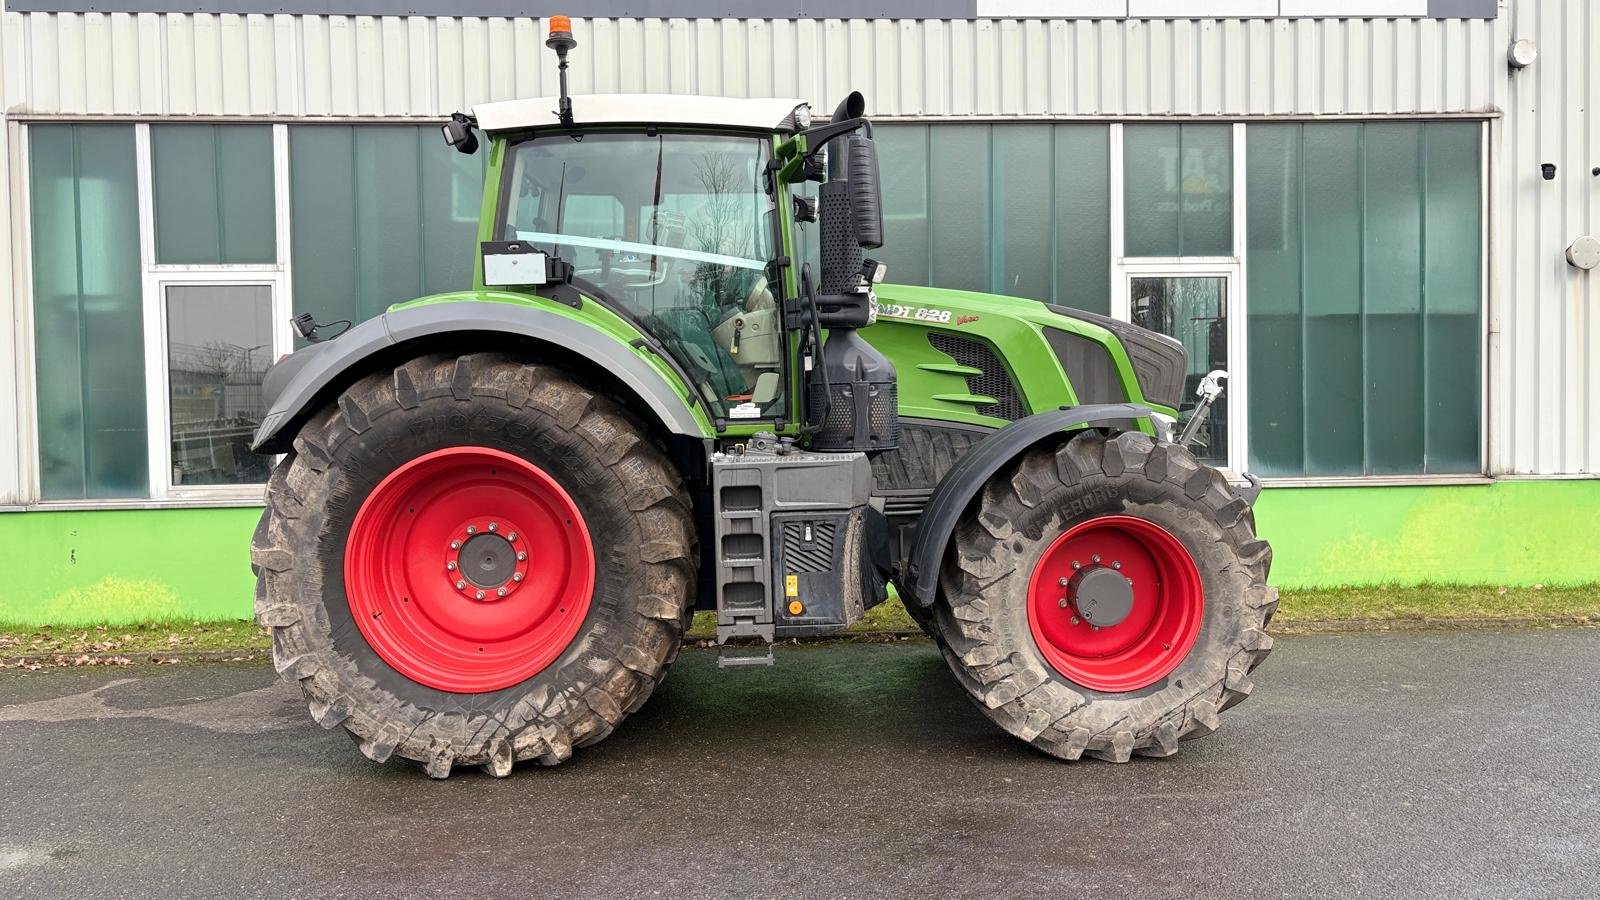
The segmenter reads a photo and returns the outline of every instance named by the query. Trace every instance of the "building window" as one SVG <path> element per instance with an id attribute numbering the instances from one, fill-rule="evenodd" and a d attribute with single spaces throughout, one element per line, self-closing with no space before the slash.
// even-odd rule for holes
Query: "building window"
<path id="1" fill-rule="evenodd" d="M 1233 257 L 1232 126 L 1225 124 L 1173 124 L 1169 125 L 1130 125 L 1123 128 L 1125 255 L 1131 257 Z"/>
<path id="2" fill-rule="evenodd" d="M 163 285 L 167 412 L 170 434 L 171 486 L 182 486 L 266 483 L 272 461 L 249 451 L 251 439 L 265 412 L 260 381 L 274 357 L 273 292 L 271 284 L 228 283 L 212 284 L 179 283 Z"/>
<path id="3" fill-rule="evenodd" d="M 293 290 L 295 312 L 310 311 L 321 322 L 345 319 L 358 322 L 376 315 L 392 304 L 434 293 L 472 288 L 478 218 L 487 152 L 464 156 L 443 144 L 436 125 L 363 126 L 289 125 L 291 230 L 294 255 Z"/>
<path id="4" fill-rule="evenodd" d="M 1101 313 L 1109 311 L 1110 273 L 1108 126 L 1080 124 L 928 125 L 882 124 L 875 131 L 883 175 L 885 245 L 881 252 L 892 282 L 992 292 L 1047 301 Z"/>
<path id="5" fill-rule="evenodd" d="M 1250 469 L 1264 476 L 1426 475 L 1480 472 L 1482 229 L 1481 125 L 1469 122 L 1377 122 L 1249 126 L 1247 171 L 1249 404 Z"/>
<path id="6" fill-rule="evenodd" d="M 145 381 L 145 348 L 141 340 L 140 247 L 135 132 L 133 125 L 33 125 L 28 128 L 40 494 L 46 500 L 140 497 L 149 492 Z"/>
<path id="7" fill-rule="evenodd" d="M 155 260 L 158 264 L 212 265 L 276 263 L 272 133 L 270 126 L 156 125 L 150 126 L 154 192 Z"/>

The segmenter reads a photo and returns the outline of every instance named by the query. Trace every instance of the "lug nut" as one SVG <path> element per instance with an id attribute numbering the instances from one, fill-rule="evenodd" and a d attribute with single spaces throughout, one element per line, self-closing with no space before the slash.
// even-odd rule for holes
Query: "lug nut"
<path id="1" fill-rule="evenodd" d="M 1096 625 L 1092 625 L 1091 627 L 1092 631 L 1096 632 L 1100 630 L 1100 627 Z"/>
<path id="2" fill-rule="evenodd" d="M 490 522 L 488 525 L 488 531 L 492 532 L 496 532 L 498 529 L 498 524 L 494 522 Z"/>
<path id="3" fill-rule="evenodd" d="M 447 562 L 446 567 L 448 571 L 455 571 L 457 568 L 457 564 L 453 561 Z"/>
<path id="4" fill-rule="evenodd" d="M 483 590 L 476 591 L 475 598 L 479 600 L 483 600 L 486 595 Z"/>
<path id="5" fill-rule="evenodd" d="M 1122 564 L 1118 561 L 1113 561 L 1110 567 L 1114 570 L 1121 570 Z"/>
<path id="6" fill-rule="evenodd" d="M 514 532 L 510 532 L 506 536 L 506 540 L 514 542 L 517 540 L 517 534 Z"/>
<path id="7" fill-rule="evenodd" d="M 515 582 L 521 582 L 524 577 L 523 573 L 519 572 L 513 573 L 512 580 Z"/>
<path id="8" fill-rule="evenodd" d="M 1066 587 L 1070 581 L 1066 577 L 1062 577 L 1058 579 L 1058 586 L 1062 587 Z"/>
<path id="9" fill-rule="evenodd" d="M 500 597 L 504 597 L 507 593 L 507 589 L 504 587 L 502 587 L 497 590 L 497 595 Z"/>
<path id="10" fill-rule="evenodd" d="M 517 560 L 520 561 L 526 560 L 528 554 L 524 551 L 519 551 L 517 554 Z"/>
<path id="11" fill-rule="evenodd" d="M 1081 569 L 1082 565 L 1080 561 L 1076 560 L 1073 560 L 1071 565 L 1074 570 Z"/>
<path id="12" fill-rule="evenodd" d="M 476 533 L 476 525 L 468 525 L 466 528 L 466 533 L 470 535 Z"/>
<path id="13" fill-rule="evenodd" d="M 466 586 L 465 580 L 458 580 L 455 585 L 456 589 L 460 590 L 464 590 Z"/>
<path id="14" fill-rule="evenodd" d="M 450 546 L 452 550 L 459 550 L 461 546 L 461 541 L 457 540 L 452 540 Z"/>
<path id="15" fill-rule="evenodd" d="M 1059 601 L 1059 607 L 1064 609 L 1069 606 L 1069 602 L 1066 597 L 1062 597 Z"/>
<path id="16" fill-rule="evenodd" d="M 1101 563 L 1101 556 L 1098 554 L 1094 554 L 1091 559 L 1092 563 L 1097 564 Z M 470 533 L 470 527 L 469 530 Z"/>
<path id="17" fill-rule="evenodd" d="M 1070 624 L 1074 625 L 1079 624 L 1079 617 L 1075 615 L 1070 618 Z"/>

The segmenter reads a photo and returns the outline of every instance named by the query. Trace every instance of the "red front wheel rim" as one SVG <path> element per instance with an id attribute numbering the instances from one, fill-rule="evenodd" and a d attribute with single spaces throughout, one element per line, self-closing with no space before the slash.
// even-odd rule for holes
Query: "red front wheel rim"
<path id="1" fill-rule="evenodd" d="M 373 651 L 398 672 L 416 682 L 445 692 L 480 693 L 511 687 L 542 671 L 568 647 L 586 616 L 595 582 L 595 556 L 587 525 L 569 494 L 543 469 L 513 454 L 485 447 L 453 447 L 427 453 L 397 468 L 381 481 L 362 504 L 351 527 L 344 563 L 345 587 L 352 618 Z"/>
<path id="2" fill-rule="evenodd" d="M 1187 656 L 1198 636 L 1204 608 L 1204 587 L 1192 555 L 1174 535 L 1153 521 L 1115 514 L 1078 523 L 1052 542 L 1035 566 L 1029 585 L 1028 618 L 1033 640 L 1048 663 L 1065 678 L 1092 690 L 1121 693 L 1145 688 L 1168 676 Z"/>

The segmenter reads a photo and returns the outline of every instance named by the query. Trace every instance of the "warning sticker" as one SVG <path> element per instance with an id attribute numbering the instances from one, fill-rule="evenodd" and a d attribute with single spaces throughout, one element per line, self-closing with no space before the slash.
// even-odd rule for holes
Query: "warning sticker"
<path id="1" fill-rule="evenodd" d="M 785 575 L 785 597 L 794 597 L 798 596 L 798 578 L 797 574 L 790 573 Z"/>

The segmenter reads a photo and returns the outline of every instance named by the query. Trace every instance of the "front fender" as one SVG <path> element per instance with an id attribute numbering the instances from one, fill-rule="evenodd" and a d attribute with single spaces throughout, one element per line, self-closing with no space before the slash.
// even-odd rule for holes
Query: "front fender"
<path id="1" fill-rule="evenodd" d="M 1000 468 L 1030 447 L 1051 435 L 1073 427 L 1102 422 L 1125 422 L 1149 417 L 1152 411 L 1146 406 L 1131 404 L 1095 404 L 1070 407 L 1031 415 L 1014 421 L 988 435 L 957 461 L 935 488 L 919 520 L 907 570 L 909 585 L 914 601 L 925 607 L 931 605 L 936 597 L 939 571 L 947 545 L 959 520 L 969 503 Z"/>
<path id="2" fill-rule="evenodd" d="M 459 301 L 412 306 L 386 313 L 355 326 L 335 340 L 315 344 L 293 354 L 269 370 L 263 382 L 263 398 L 269 409 L 253 437 L 252 449 L 261 453 L 287 452 L 300 425 L 352 371 L 363 371 L 371 358 L 398 345 L 437 335 L 484 333 L 530 338 L 551 344 L 605 368 L 638 397 L 670 433 L 702 438 L 707 432 L 689 404 L 668 379 L 616 337 L 575 318 L 533 306 L 487 301 Z"/>

